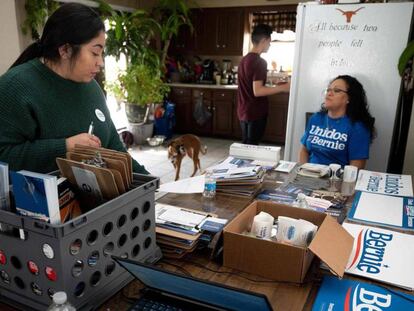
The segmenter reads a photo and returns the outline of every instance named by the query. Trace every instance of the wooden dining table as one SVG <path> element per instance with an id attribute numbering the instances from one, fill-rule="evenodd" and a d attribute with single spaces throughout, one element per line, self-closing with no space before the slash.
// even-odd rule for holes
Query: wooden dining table
<path id="1" fill-rule="evenodd" d="M 198 249 L 180 259 L 163 258 L 156 263 L 157 267 L 173 272 L 238 288 L 266 295 L 274 310 L 292 311 L 301 310 L 311 310 L 324 274 L 329 274 L 327 270 L 320 269 L 320 261 L 316 256 L 302 284 L 285 282 L 279 282 L 243 272 L 222 265 L 222 257 L 211 258 L 212 249 L 207 247 L 203 249 Z M 218 194 L 212 199 L 203 198 L 202 194 L 174 194 L 170 193 L 158 198 L 155 202 L 203 211 L 214 214 L 221 218 L 232 219 L 252 202 L 254 198 L 233 196 L 222 194 Z M 133 280 L 117 292 L 113 293 L 104 303 L 95 309 L 99 311 L 121 311 L 128 310 L 140 295 L 143 284 L 137 280 Z M 272 172 L 266 175 L 263 187 L 269 189 L 274 188 L 283 183 L 291 181 L 296 175 L 291 174 Z M 0 302 L 0 311 L 15 311 L 17 310 Z M 361 280 L 360 278 L 346 275 L 346 278 Z M 364 279 L 364 282 L 380 284 L 376 282 Z M 273 264 L 278 265 L 277 259 Z"/>
<path id="2" fill-rule="evenodd" d="M 237 288 L 248 290 L 266 295 L 274 310 L 311 310 L 313 301 L 316 295 L 320 282 L 322 273 L 319 269 L 319 261 L 315 260 L 303 284 L 274 281 L 223 266 L 220 258 L 211 259 L 211 249 L 207 248 L 195 251 L 180 259 L 163 258 L 156 265 L 167 270 Z M 217 194 L 214 199 L 203 198 L 201 194 L 168 194 L 160 198 L 157 202 L 216 214 L 220 218 L 231 220 L 252 202 L 253 198 Z M 143 284 L 135 280 L 130 283 L 104 303 L 98 310 L 102 311 L 115 310 L 128 310 L 134 300 L 138 298 Z M 266 176 L 264 183 L 264 188 L 273 188 L 292 178 L 289 174 L 273 172 Z"/>

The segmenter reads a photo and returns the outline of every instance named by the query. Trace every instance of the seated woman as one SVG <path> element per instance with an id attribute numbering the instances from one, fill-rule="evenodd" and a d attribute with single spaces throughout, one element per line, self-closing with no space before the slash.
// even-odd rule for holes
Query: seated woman
<path id="1" fill-rule="evenodd" d="M 369 156 L 369 146 L 375 135 L 374 120 L 369 111 L 365 91 L 359 81 L 353 77 L 346 75 L 341 75 L 332 80 L 325 92 L 325 99 L 320 111 L 314 114 L 309 120 L 304 134 L 301 140 L 302 146 L 299 155 L 299 161 L 302 163 L 312 163 L 327 164 L 336 163 L 342 166 L 347 165 L 353 165 L 363 169 Z"/>

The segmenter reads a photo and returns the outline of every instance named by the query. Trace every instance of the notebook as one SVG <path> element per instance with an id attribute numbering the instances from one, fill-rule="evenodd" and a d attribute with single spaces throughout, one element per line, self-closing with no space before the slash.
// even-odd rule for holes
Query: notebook
<path id="1" fill-rule="evenodd" d="M 213 310 L 227 310 L 260 311 L 273 310 L 266 296 L 261 294 L 225 286 L 220 284 L 181 275 L 171 272 L 162 270 L 156 267 L 123 258 L 113 256 L 111 257 L 146 286 L 144 293 L 129 310 L 144 310 L 145 304 L 148 308 L 151 301 L 155 301 L 159 304 L 164 306 L 166 310 L 204 310 L 208 311 Z"/>

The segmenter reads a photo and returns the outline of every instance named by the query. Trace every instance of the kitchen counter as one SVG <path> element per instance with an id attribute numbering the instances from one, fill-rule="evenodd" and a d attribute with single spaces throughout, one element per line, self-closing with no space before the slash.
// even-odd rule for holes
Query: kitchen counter
<path id="1" fill-rule="evenodd" d="M 239 85 L 224 85 L 208 84 L 188 83 L 167 83 L 166 85 L 173 87 L 180 87 L 197 88 L 216 89 L 222 89 L 237 90 L 238 86 Z"/>

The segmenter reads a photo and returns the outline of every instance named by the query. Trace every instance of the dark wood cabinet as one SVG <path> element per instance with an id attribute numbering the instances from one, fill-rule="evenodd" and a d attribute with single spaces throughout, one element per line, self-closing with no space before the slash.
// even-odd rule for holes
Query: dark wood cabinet
<path id="1" fill-rule="evenodd" d="M 214 90 L 202 88 L 186 88 L 172 87 L 171 92 L 169 97 L 176 106 L 176 124 L 175 131 L 179 133 L 187 132 L 199 135 L 210 136 L 233 137 L 233 123 L 234 103 L 236 91 L 232 90 Z M 200 113 L 195 113 L 197 109 L 204 109 L 200 119 Z"/>
<path id="2" fill-rule="evenodd" d="M 213 136 L 229 138 L 239 140 L 242 138 L 240 125 L 237 114 L 237 94 L 236 90 L 199 88 L 193 87 L 171 87 L 170 99 L 176 104 L 176 123 L 175 132 L 180 133 L 192 133 L 202 136 Z M 266 129 L 263 138 L 263 142 L 267 142 L 280 144 L 284 144 L 285 140 L 289 94 L 276 94 L 269 97 L 269 112 Z M 211 116 L 205 120 L 197 122 L 194 112 L 200 103 L 205 112 Z"/>
<path id="3" fill-rule="evenodd" d="M 211 136 L 232 137 L 232 125 L 234 97 L 235 92 L 230 90 L 219 90 L 197 89 L 193 89 L 192 118 L 192 129 L 196 134 L 201 135 Z M 199 104 L 202 104 L 205 114 L 210 117 L 204 120 L 198 120 L 203 122 L 198 122 L 194 113 L 196 109 L 200 109 Z"/>
<path id="4" fill-rule="evenodd" d="M 191 93 L 191 88 L 184 88 L 172 87 L 169 98 L 175 104 L 175 108 L 176 124 L 174 130 L 178 133 L 184 133 L 190 131 L 189 125 L 191 121 L 191 106 L 192 102 Z"/>
<path id="5" fill-rule="evenodd" d="M 180 27 L 178 34 L 171 42 L 169 49 L 169 54 L 175 54 L 193 52 L 203 55 L 242 55 L 243 50 L 244 20 L 245 12 L 243 8 L 218 8 L 213 9 L 195 9 L 191 11 L 191 16 L 193 27 L 193 32 L 188 25 Z"/>
<path id="6" fill-rule="evenodd" d="M 242 55 L 243 51 L 243 41 L 244 19 L 244 10 L 239 8 L 235 9 L 217 9 L 214 15 L 216 24 L 215 45 L 214 52 L 219 55 Z"/>
<path id="7" fill-rule="evenodd" d="M 200 89 L 192 89 L 192 109 L 191 111 L 192 115 L 191 122 L 192 126 L 191 128 L 195 134 L 200 135 L 204 135 L 208 136 L 211 135 L 213 128 L 213 115 L 212 94 L 212 90 Z M 199 111 L 201 109 L 204 111 Z"/>
<path id="8" fill-rule="evenodd" d="M 243 45 L 244 15 L 244 10 L 240 8 L 234 8 L 230 9 L 225 8 L 221 9 L 203 9 L 202 20 L 198 26 L 202 28 L 198 31 L 200 40 L 197 44 L 196 49 L 199 54 L 222 55 L 242 55 Z"/>
<path id="9" fill-rule="evenodd" d="M 171 54 L 176 54 L 184 52 L 189 50 L 193 50 L 194 48 L 194 39 L 193 37 L 194 35 L 189 25 L 182 25 L 179 29 L 178 34 L 177 36 L 172 38 L 170 44 L 168 52 Z"/>
<path id="10" fill-rule="evenodd" d="M 266 129 L 264 134 L 263 141 L 266 141 L 274 143 L 284 144 L 285 140 L 287 120 L 288 105 L 289 99 L 289 94 L 283 93 L 269 96 L 269 112 Z"/>
<path id="11" fill-rule="evenodd" d="M 232 136 L 232 126 L 233 112 L 235 93 L 234 91 L 224 90 L 215 90 L 213 93 L 213 104 L 214 102 L 213 111 L 213 134 L 216 135 L 230 137 Z"/>
<path id="12" fill-rule="evenodd" d="M 191 10 L 190 18 L 193 27 L 192 28 L 188 25 L 184 25 L 180 26 L 179 30 L 177 35 L 172 38 L 169 46 L 168 53 L 174 55 L 188 52 L 197 50 L 197 43 L 199 42 L 199 38 L 203 36 L 203 31 L 202 11 L 198 9 L 193 9 L 195 10 Z"/>

